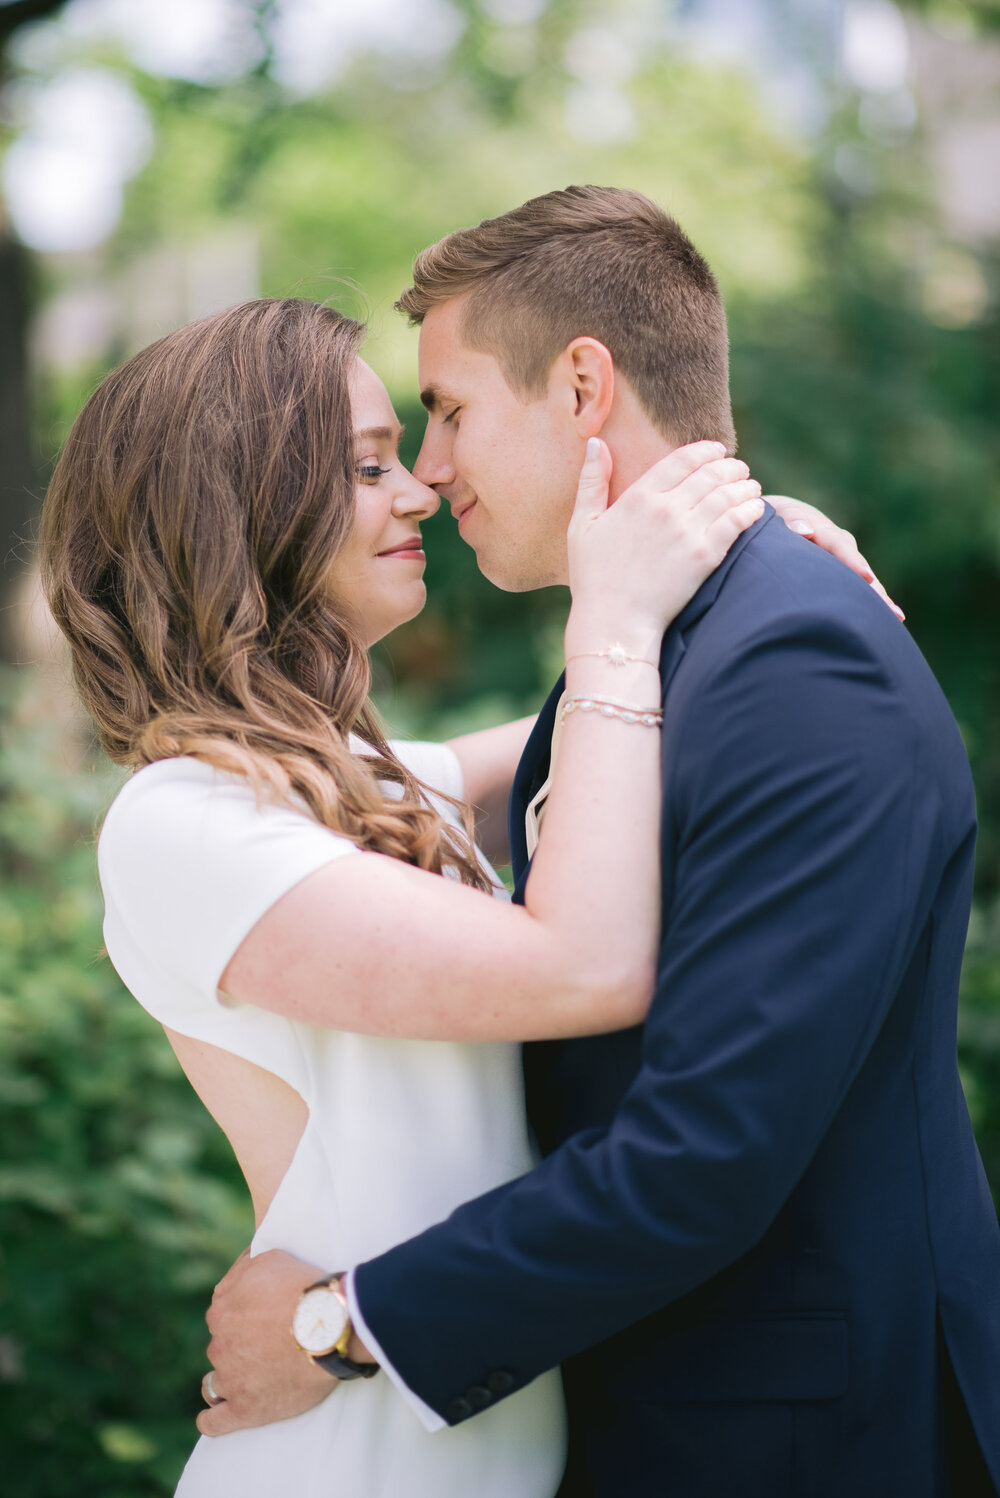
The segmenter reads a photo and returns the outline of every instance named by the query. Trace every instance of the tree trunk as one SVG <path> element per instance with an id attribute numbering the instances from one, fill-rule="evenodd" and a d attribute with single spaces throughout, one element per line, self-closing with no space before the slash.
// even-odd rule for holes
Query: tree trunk
<path id="1" fill-rule="evenodd" d="M 13 606 L 17 590 L 30 558 L 33 527 L 37 515 L 40 468 L 32 437 L 27 340 L 31 299 L 30 253 L 14 238 L 6 215 L 0 206 L 0 660 L 11 661 L 18 651 L 18 635 Z M 53 16 L 64 7 L 66 0 L 7 0 L 0 4 L 0 82 L 7 80 L 6 46 L 19 27 Z"/>
<path id="2" fill-rule="evenodd" d="M 0 548 L 0 659 L 10 662 L 17 648 L 17 635 L 12 604 L 31 555 L 32 530 L 37 513 L 37 494 L 40 472 L 32 438 L 28 378 L 27 334 L 30 302 L 28 252 L 10 234 L 0 231 Z"/>

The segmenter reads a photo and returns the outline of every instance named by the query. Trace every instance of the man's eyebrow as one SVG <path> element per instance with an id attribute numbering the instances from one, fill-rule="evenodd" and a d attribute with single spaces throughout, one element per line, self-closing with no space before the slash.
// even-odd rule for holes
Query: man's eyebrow
<path id="1" fill-rule="evenodd" d="M 420 393 L 421 402 L 428 411 L 432 411 L 444 404 L 447 398 L 438 386 L 431 383 L 422 389 Z"/>
<path id="2" fill-rule="evenodd" d="M 354 432 L 355 442 L 380 441 L 401 441 L 405 431 L 403 424 L 395 427 L 383 426 L 365 428 Z"/>

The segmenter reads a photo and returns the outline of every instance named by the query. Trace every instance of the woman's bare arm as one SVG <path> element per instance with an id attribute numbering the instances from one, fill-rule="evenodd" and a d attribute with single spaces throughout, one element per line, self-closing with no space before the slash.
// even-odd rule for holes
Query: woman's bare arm
<path id="1" fill-rule="evenodd" d="M 239 946 L 219 984 L 231 996 L 321 1026 L 400 1037 L 484 1041 L 588 1034 L 633 1024 L 643 1017 L 652 989 L 659 920 L 658 837 L 660 778 L 658 730 L 577 711 L 566 718 L 541 841 L 521 909 L 374 852 L 335 861 L 303 880 L 268 911 Z M 642 708 L 659 707 L 658 655 L 662 631 L 762 508 L 740 462 L 713 457 L 713 444 L 697 444 L 673 453 L 607 508 L 610 457 L 603 445 L 584 471 L 569 543 L 574 602 L 567 630 L 567 688 L 572 693 L 616 697 Z M 614 668 L 599 653 L 619 641 L 636 661 Z"/>
<path id="2" fill-rule="evenodd" d="M 462 764 L 466 799 L 476 812 L 477 839 L 491 861 L 500 865 L 508 861 L 507 802 L 516 767 L 535 719 L 528 717 L 485 730 L 460 736 L 449 742 Z M 854 537 L 814 507 L 787 496 L 771 495 L 766 497 L 786 524 L 828 552 L 864 578 L 901 619 L 905 617 L 887 594 L 858 548 Z"/>

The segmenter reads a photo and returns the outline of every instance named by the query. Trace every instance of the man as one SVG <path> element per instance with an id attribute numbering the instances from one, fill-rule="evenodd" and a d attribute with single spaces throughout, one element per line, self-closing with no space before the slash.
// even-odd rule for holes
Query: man
<path id="1" fill-rule="evenodd" d="M 971 892 L 975 816 L 967 758 L 944 699 L 907 633 L 847 570 L 801 544 L 768 514 L 734 549 L 669 631 L 663 646 L 662 942 L 656 991 L 645 1027 L 614 1035 L 526 1048 L 529 1110 L 546 1158 L 531 1174 L 466 1205 L 445 1222 L 352 1271 L 345 1288 L 354 1319 L 353 1361 L 380 1361 L 431 1425 L 469 1419 L 558 1362 L 564 1365 L 574 1442 L 566 1493 L 723 1497 L 991 1494 L 1000 1480 L 1000 1236 L 954 1064 L 956 995 Z M 733 445 L 724 311 L 710 270 L 674 222 L 638 193 L 572 187 L 446 239 L 419 256 L 401 306 L 421 327 L 420 380 L 430 420 L 415 473 L 447 497 L 486 577 L 517 591 L 566 581 L 565 533 L 585 439 L 600 433 L 613 453 L 615 494 L 675 446 L 708 437 Z M 277 1254 L 232 1270 L 210 1316 L 213 1355 L 228 1402 L 199 1419 L 206 1432 L 258 1421 L 279 1386 L 282 1415 L 316 1401 L 318 1375 L 286 1333 L 300 1290 L 320 1274 Z M 520 894 L 548 772 L 558 684 L 526 748 L 511 800 L 511 843 Z"/>

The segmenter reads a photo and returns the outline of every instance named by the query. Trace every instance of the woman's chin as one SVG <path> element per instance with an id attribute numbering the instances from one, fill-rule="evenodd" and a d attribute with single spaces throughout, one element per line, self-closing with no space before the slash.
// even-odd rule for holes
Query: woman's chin
<path id="1" fill-rule="evenodd" d="M 394 598 L 392 611 L 386 610 L 377 624 L 373 620 L 371 628 L 367 632 L 367 642 L 369 646 L 373 645 L 418 616 L 424 609 L 427 598 L 426 585 L 420 580 L 409 585 L 405 590 L 401 589 Z"/>

